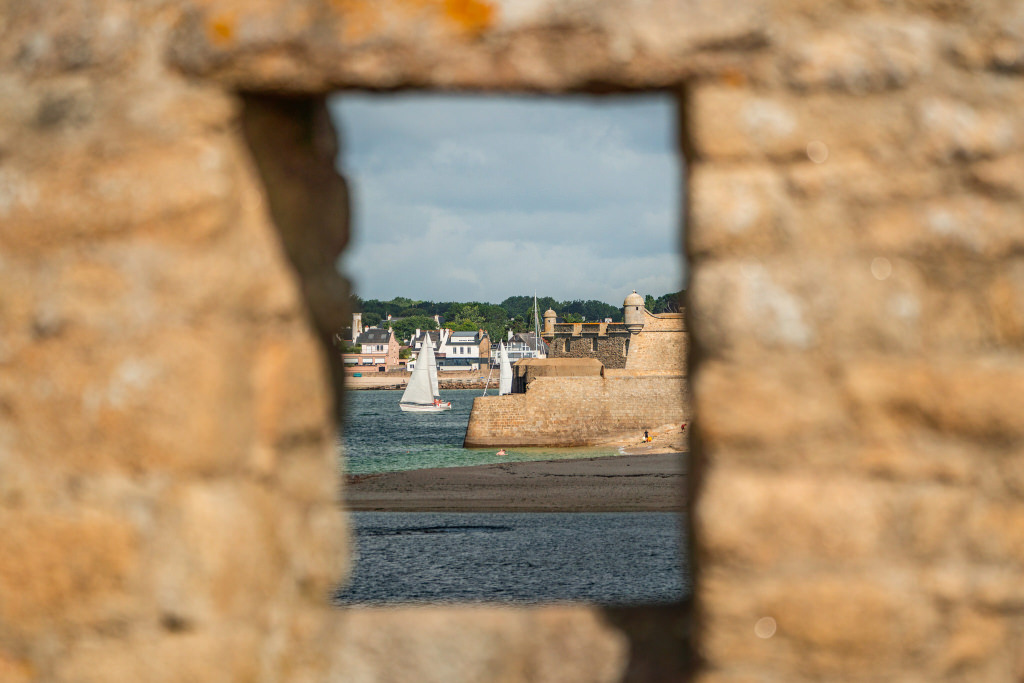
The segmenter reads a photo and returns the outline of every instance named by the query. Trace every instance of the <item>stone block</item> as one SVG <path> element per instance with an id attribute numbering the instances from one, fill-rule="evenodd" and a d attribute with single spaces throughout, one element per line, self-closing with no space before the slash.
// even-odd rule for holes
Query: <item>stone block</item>
<path id="1" fill-rule="evenodd" d="M 225 622 L 217 629 L 187 630 L 183 632 L 133 634 L 123 639 L 97 637 L 80 639 L 54 665 L 53 680 L 58 683 L 106 683 L 110 681 L 145 681 L 155 683 L 182 683 L 201 680 L 217 683 L 265 678 L 287 680 L 274 665 L 279 657 L 276 653 L 269 653 L 260 647 L 262 633 L 254 623 Z"/>
<path id="2" fill-rule="evenodd" d="M 851 420 L 839 408 L 842 403 L 841 395 L 821 373 L 795 363 L 784 364 L 778 358 L 761 366 L 742 368 L 726 363 L 706 363 L 693 381 L 694 412 L 700 416 L 701 438 L 712 451 L 734 447 L 768 447 L 778 444 L 795 444 L 811 436 L 842 433 Z"/>
<path id="3" fill-rule="evenodd" d="M 29 660 L 0 651 L 0 679 L 8 683 L 30 683 L 35 677 L 33 669 L 34 669 Z"/>
<path id="4" fill-rule="evenodd" d="M 127 521 L 109 514 L 80 509 L 73 513 L 6 510 L 4 514 L 5 531 L 0 536 L 0 620 L 10 632 L 38 636 L 69 622 L 96 623 L 122 614 L 124 599 L 135 583 L 140 566 L 140 539 L 136 529 Z"/>
<path id="5" fill-rule="evenodd" d="M 918 351 L 926 342 L 924 331 L 929 310 L 928 287 L 917 265 L 906 261 L 857 254 L 823 255 L 798 267 L 791 259 L 780 257 L 750 257 L 708 262 L 692 269 L 689 297 L 693 302 L 691 317 L 701 324 L 694 326 L 693 339 L 708 356 L 716 358 L 751 358 L 766 351 L 786 353 L 827 348 L 831 353 L 856 354 L 868 351 Z M 848 291 L 857 291 L 857 297 L 843 296 Z"/>
<path id="6" fill-rule="evenodd" d="M 785 242 L 788 230 L 786 218 L 787 199 L 782 179 L 776 171 L 763 167 L 708 166 L 695 168 L 690 174 L 690 192 L 691 220 L 687 236 L 687 252 L 692 256 L 715 255 L 772 251 L 780 242 Z"/>
<path id="7" fill-rule="evenodd" d="M 883 253 L 921 256 L 950 251 L 963 256 L 1001 257 L 1015 252 L 1024 242 L 1024 228 L 1020 227 L 1015 206 L 974 197 L 962 196 L 902 204 L 880 209 L 867 217 L 862 224 L 864 244 L 872 246 Z"/>
<path id="8" fill-rule="evenodd" d="M 1014 675 L 1014 661 L 1007 655 L 1010 643 L 1010 620 L 1008 616 L 964 609 L 953 613 L 947 620 L 948 637 L 938 650 L 934 666 L 938 675 L 956 675 L 962 679 L 987 680 L 1011 680 Z"/>
<path id="9" fill-rule="evenodd" d="M 1024 340 L 1024 259 L 1016 259 L 1006 264 L 1005 268 L 994 273 L 984 293 L 988 316 L 991 320 L 994 338 L 1000 343 L 1008 347 L 1018 347 Z"/>
<path id="10" fill-rule="evenodd" d="M 426 683 L 438 683 L 480 681 L 566 681 L 584 683 L 621 681 L 629 646 L 622 634 L 609 626 L 594 609 L 583 606 L 558 606 L 518 610 L 488 607 L 452 607 L 349 610 L 341 614 L 342 636 L 337 647 L 337 665 L 345 680 L 354 683 L 397 683 L 414 679 Z"/>
<path id="11" fill-rule="evenodd" d="M 977 447 L 974 443 L 946 438 L 926 430 L 908 433 L 905 438 L 881 440 L 860 446 L 849 460 L 853 468 L 874 477 L 907 483 L 930 482 L 961 486 L 971 485 L 980 479 L 976 464 Z"/>
<path id="12" fill-rule="evenodd" d="M 968 515 L 972 500 L 971 494 L 959 487 L 910 483 L 899 489 L 899 496 L 894 496 L 890 506 L 890 547 L 900 548 L 900 555 L 922 562 L 961 557 L 963 540 L 965 534 L 964 520 Z"/>
<path id="13" fill-rule="evenodd" d="M 976 502 L 969 512 L 967 519 L 968 540 L 969 550 L 978 561 L 997 563 L 1012 563 L 1018 567 L 1024 567 L 1024 503 L 1018 502 L 1008 504 L 980 500 Z"/>
<path id="14" fill-rule="evenodd" d="M 879 436 L 913 433 L 925 428 L 940 434 L 994 442 L 1022 438 L 1024 428 L 1019 419 L 1018 407 L 1024 399 L 1024 372 L 1013 358 L 996 356 L 970 359 L 936 358 L 930 362 L 887 359 L 880 359 L 847 364 L 842 385 L 848 401 L 848 409 L 861 423 L 871 425 L 872 433 Z"/>
<path id="15" fill-rule="evenodd" d="M 281 587 L 280 580 L 288 563 L 286 539 L 280 536 L 275 509 L 282 501 L 261 488 L 241 482 L 211 480 L 182 485 L 165 499 L 158 529 L 160 544 L 153 551 L 153 586 L 160 611 L 181 622 L 204 628 L 225 618 L 251 618 L 262 610 L 261 605 L 253 602 L 250 596 L 259 595 L 270 601 Z"/>
<path id="16" fill-rule="evenodd" d="M 748 259 L 706 263 L 693 269 L 688 294 L 692 303 L 692 316 L 699 324 L 694 326 L 691 342 L 711 356 L 718 357 L 735 352 L 734 347 L 759 346 L 763 348 L 785 351 L 805 351 L 818 343 L 818 331 L 809 316 L 805 292 L 793 289 L 794 280 L 801 289 L 807 288 L 807 276 L 798 279 L 777 264 L 769 269 L 760 259 Z"/>
<path id="17" fill-rule="evenodd" d="M 968 169 L 968 173 L 971 180 L 980 190 L 993 197 L 1019 199 L 1024 198 L 1024 155 L 1017 154 L 974 163 Z"/>
<path id="18" fill-rule="evenodd" d="M 901 581 L 888 581 L 882 578 L 823 576 L 789 584 L 785 593 L 781 591 L 765 601 L 764 613 L 773 615 L 778 625 L 778 636 L 791 640 L 797 652 L 806 653 L 794 668 L 808 676 L 817 678 L 857 676 L 863 679 L 886 678 L 904 670 L 913 671 L 915 663 L 928 646 L 930 636 L 937 623 L 937 615 L 933 607 Z"/>
<path id="19" fill-rule="evenodd" d="M 787 36 L 782 68 L 790 85 L 801 90 L 823 89 L 861 94 L 903 87 L 933 71 L 937 51 L 934 42 L 935 27 L 923 20 L 901 21 L 876 16 L 869 19 L 848 20 L 836 30 L 820 29 Z"/>
<path id="20" fill-rule="evenodd" d="M 58 170 L 51 174 L 35 176 L 33 181 L 15 166 L 11 171 L 17 202 L 0 202 L 0 214 L 7 228 L 0 237 L 0 243 L 7 248 L 39 250 L 54 242 L 88 239 L 99 240 L 144 232 L 170 242 L 204 242 L 222 233 L 231 219 L 235 177 L 233 161 L 224 146 L 204 140 L 193 140 L 169 145 L 143 144 L 115 153 L 100 155 L 89 149 L 76 150 L 64 156 Z M 180 169 L 192 168 L 192 172 L 183 178 Z"/>
<path id="21" fill-rule="evenodd" d="M 731 566 L 744 567 L 760 572 L 777 572 L 782 567 L 799 567 L 811 562 L 849 567 L 871 563 L 884 552 L 887 526 L 893 522 L 888 509 L 892 497 L 886 486 L 850 477 L 833 477 L 751 471 L 714 463 L 706 472 L 694 513 L 698 560 L 716 567 Z"/>
<path id="22" fill-rule="evenodd" d="M 867 156 L 881 163 L 899 163 L 906 157 L 905 144 L 913 132 L 915 125 L 905 106 L 895 98 L 870 98 L 830 96 L 819 94 L 797 97 L 781 92 L 762 92 L 742 88 L 708 84 L 695 88 L 687 101 L 689 128 L 688 132 L 699 161 L 709 161 L 768 158 L 778 161 L 802 161 L 812 158 L 842 161 L 850 156 Z"/>
<path id="23" fill-rule="evenodd" d="M 851 154 L 844 158 L 826 160 L 820 164 L 802 163 L 790 165 L 785 172 L 787 190 L 792 197 L 811 202 L 836 202 L 845 205 L 873 205 L 938 196 L 953 182 L 933 168 L 924 168 L 905 162 L 899 166 L 877 164 L 867 157 Z M 828 224 L 828 234 L 834 235 L 839 225 Z M 855 223 L 854 216 L 849 216 L 846 220 Z"/>
<path id="24" fill-rule="evenodd" d="M 469 89 L 507 92 L 521 90 L 556 92 L 593 89 L 599 80 L 626 85 L 631 89 L 676 86 L 693 67 L 687 56 L 698 55 L 712 63 L 765 42 L 767 2 L 723 0 L 707 5 L 681 7 L 670 0 L 618 4 L 592 1 L 566 6 L 550 3 L 504 5 L 486 0 L 459 2 L 403 3 L 389 7 L 362 0 L 350 0 L 323 6 L 313 0 L 304 0 L 284 9 L 274 4 L 258 6 L 224 0 L 212 6 L 193 1 L 169 41 L 169 62 L 191 76 L 220 82 L 229 86 L 307 94 L 345 87 Z"/>
<path id="25" fill-rule="evenodd" d="M 243 459 L 251 437 L 251 423 L 244 413 L 225 420 L 226 410 L 243 408 L 251 402 L 247 368 L 223 361 L 238 354 L 246 340 L 228 325 L 190 329 L 190 333 L 179 338 L 168 328 L 137 345 L 113 340 L 106 345 L 90 345 L 88 336 L 65 347 L 38 344 L 21 354 L 19 372 L 38 378 L 32 391 L 20 392 L 12 408 L 25 417 L 21 427 L 32 437 L 23 443 L 33 457 L 70 469 L 148 468 L 166 471 L 215 471 L 237 466 Z"/>
<path id="26" fill-rule="evenodd" d="M 291 443 L 300 445 L 311 440 L 322 442 L 327 438 L 324 427 L 329 414 L 329 402 L 326 384 L 327 372 L 322 350 L 317 341 L 309 334 L 294 334 L 282 337 L 271 337 L 258 346 L 253 367 L 253 385 L 255 396 L 255 424 L 260 442 L 285 452 Z"/>
<path id="27" fill-rule="evenodd" d="M 1022 141 L 1020 123 L 1010 113 L 994 110 L 981 110 L 959 101 L 935 97 L 930 97 L 917 104 L 916 113 L 920 145 L 929 152 L 934 159 L 945 161 L 956 159 L 977 159 L 998 156 L 1019 147 Z"/>
<path id="28" fill-rule="evenodd" d="M 930 649 L 930 637 L 939 622 L 936 610 L 909 584 L 909 574 L 874 576 L 853 572 L 815 572 L 756 577 L 715 571 L 709 568 L 702 576 L 698 600 L 699 629 L 698 648 L 711 669 L 769 671 L 786 680 L 841 680 L 866 681 L 902 678 L 905 671 L 911 680 L 926 680 L 915 674 L 917 661 Z M 762 619 L 770 619 L 773 629 L 754 628 Z"/>

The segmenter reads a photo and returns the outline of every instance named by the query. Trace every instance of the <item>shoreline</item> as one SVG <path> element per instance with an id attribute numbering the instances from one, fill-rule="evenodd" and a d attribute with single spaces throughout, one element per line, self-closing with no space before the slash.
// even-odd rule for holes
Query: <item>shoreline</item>
<path id="1" fill-rule="evenodd" d="M 348 475 L 344 491 L 345 507 L 351 511 L 452 512 L 586 512 L 681 511 L 684 505 L 686 466 L 686 453 L 663 447 L 636 454 L 576 459 L 504 463 L 463 467 L 412 470 L 374 474 Z"/>

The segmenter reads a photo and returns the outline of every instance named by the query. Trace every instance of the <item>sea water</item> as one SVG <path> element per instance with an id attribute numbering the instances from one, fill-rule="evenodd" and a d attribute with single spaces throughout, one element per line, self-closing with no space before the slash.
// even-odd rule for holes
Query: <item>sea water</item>
<path id="1" fill-rule="evenodd" d="M 365 474 L 426 468 L 455 467 L 510 462 L 596 457 L 618 455 L 617 448 L 529 448 L 507 447 L 505 456 L 496 455 L 498 448 L 466 449 L 462 447 L 474 398 L 482 395 L 482 390 L 441 390 L 442 399 L 452 403 L 452 409 L 439 413 L 403 413 L 398 405 L 402 392 L 393 390 L 347 391 L 344 435 L 338 446 L 343 458 L 345 472 L 349 474 Z M 496 394 L 493 388 L 488 391 L 489 395 Z"/>
<path id="2" fill-rule="evenodd" d="M 679 514 L 671 513 L 400 513 L 354 512 L 356 565 L 349 585 L 334 595 L 338 605 L 438 602 L 492 602 L 531 603 L 583 601 L 614 605 L 676 602 L 689 594 L 690 587 L 680 550 L 683 531 Z"/>
<path id="3" fill-rule="evenodd" d="M 353 512 L 355 566 L 349 584 L 336 592 L 335 601 L 339 605 L 438 602 L 497 602 L 526 603 L 584 601 L 606 604 L 635 604 L 673 602 L 690 593 L 680 516 L 672 513 L 440 513 Z M 372 390 L 347 392 L 344 440 L 338 444 L 346 473 L 357 474 L 520 461 L 592 457 L 618 455 L 617 449 L 507 448 L 507 456 L 496 456 L 496 449 L 462 449 L 472 401 L 482 390 L 441 390 L 442 398 L 453 403 L 450 411 L 432 414 L 402 413 L 398 406 L 400 391 Z"/>

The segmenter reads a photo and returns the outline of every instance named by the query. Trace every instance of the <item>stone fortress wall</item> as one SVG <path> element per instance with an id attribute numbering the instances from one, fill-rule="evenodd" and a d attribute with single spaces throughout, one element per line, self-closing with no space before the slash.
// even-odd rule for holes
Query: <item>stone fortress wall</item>
<path id="1" fill-rule="evenodd" d="M 0 679 L 7 681 L 617 681 L 1012 681 L 1022 678 L 1024 630 L 1024 262 L 1024 7 L 1016 0 L 832 0 L 428 2 L 0 0 Z M 459 607 L 337 611 L 324 598 L 348 562 L 333 446 L 338 373 L 319 341 L 344 324 L 346 287 L 332 268 L 347 239 L 348 200 L 323 99 L 332 90 L 353 88 L 552 93 L 672 92 L 680 104 L 680 149 L 687 161 L 688 322 L 694 425 L 687 537 L 696 571 L 693 604 L 619 610 L 580 605 L 529 608 Z"/>
<path id="2" fill-rule="evenodd" d="M 475 398 L 464 443 L 466 447 L 515 446 L 578 446 L 591 445 L 647 429 L 689 421 L 690 413 L 686 404 L 686 334 L 683 313 L 653 315 L 640 305 L 639 313 L 640 327 L 631 332 L 622 324 L 546 324 L 544 334 L 553 358 L 593 358 L 603 363 L 609 349 L 629 352 L 615 368 L 602 367 L 599 376 L 583 376 L 528 376 L 525 392 L 503 396 L 484 396 Z M 570 352 L 563 351 L 565 342 L 571 342 Z"/>
<path id="3" fill-rule="evenodd" d="M 465 438 L 465 447 L 554 446 L 584 446 L 599 443 L 623 434 L 670 424 L 679 424 L 689 419 L 684 402 L 685 379 L 678 376 L 637 376 L 624 370 L 612 371 L 620 374 L 600 377 L 538 377 L 530 382 L 525 394 L 476 397 Z"/>
<path id="4" fill-rule="evenodd" d="M 583 326 L 583 332 L 575 337 L 571 332 L 565 336 L 559 335 L 549 344 L 549 357 L 556 358 L 598 358 L 606 368 L 625 368 L 629 334 L 619 335 L 600 335 L 596 330 L 592 331 Z"/>

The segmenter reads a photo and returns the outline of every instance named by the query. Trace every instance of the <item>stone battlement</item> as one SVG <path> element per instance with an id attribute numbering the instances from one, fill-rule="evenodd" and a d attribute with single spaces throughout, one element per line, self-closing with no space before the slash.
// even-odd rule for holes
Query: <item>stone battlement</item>
<path id="1" fill-rule="evenodd" d="M 622 433 L 690 420 L 684 399 L 687 389 L 685 377 L 679 374 L 645 376 L 625 371 L 613 376 L 565 377 L 538 377 L 529 383 L 524 394 L 479 397 L 475 398 L 464 445 L 468 447 L 555 446 L 564 447 L 594 445 Z"/>

